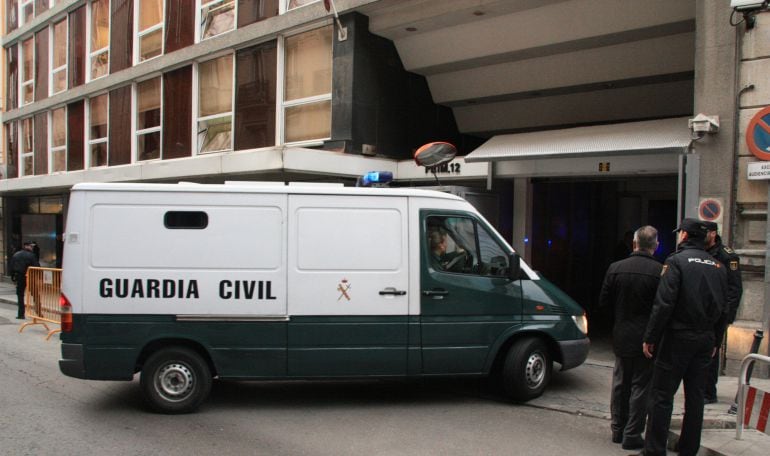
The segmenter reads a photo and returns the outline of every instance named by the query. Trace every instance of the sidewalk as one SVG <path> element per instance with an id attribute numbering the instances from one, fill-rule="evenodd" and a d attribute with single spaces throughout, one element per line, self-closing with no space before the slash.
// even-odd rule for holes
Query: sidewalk
<path id="1" fill-rule="evenodd" d="M 8 278 L 0 275 L 0 302 L 8 304 L 16 305 L 17 301 L 15 284 Z"/>
<path id="2" fill-rule="evenodd" d="M 600 418 L 607 420 L 607 439 L 611 434 L 609 425 L 610 415 L 610 392 L 614 359 L 609 340 L 592 341 L 591 351 L 586 363 L 574 369 L 563 372 L 556 372 L 544 396 L 526 403 L 531 406 Z M 770 456 L 770 436 L 751 429 L 745 429 L 741 441 L 735 440 L 736 417 L 727 413 L 735 398 L 738 384 L 737 377 L 721 376 L 718 383 L 718 403 L 706 405 L 704 411 L 704 427 L 699 455 L 752 456 Z M 684 406 L 684 392 L 681 386 L 675 397 L 669 445 L 673 446 L 677 440 L 682 421 Z M 750 384 L 765 391 L 770 391 L 770 379 L 752 379 Z"/>
<path id="3" fill-rule="evenodd" d="M 607 439 L 610 439 L 610 391 L 614 358 L 609 340 L 593 340 L 588 360 L 582 366 L 563 372 L 555 372 L 549 387 L 544 395 L 527 403 L 528 406 L 580 415 L 584 415 L 607 420 Z M 704 429 L 702 435 L 702 445 L 699 455 L 752 456 L 770 456 L 770 435 L 760 433 L 755 430 L 744 429 L 742 441 L 735 440 L 736 417 L 727 413 L 734 400 L 737 389 L 737 378 L 724 376 L 719 378 L 718 389 L 718 403 L 706 405 L 704 412 Z M 683 414 L 684 394 L 681 387 L 676 395 L 672 420 L 672 434 L 669 440 L 671 446 L 677 440 Z M 6 278 L 0 278 L 0 306 L 16 309 L 15 284 Z M 770 391 L 770 379 L 752 379 L 752 385 L 765 391 Z M 618 444 L 618 454 L 631 453 L 620 449 Z"/>

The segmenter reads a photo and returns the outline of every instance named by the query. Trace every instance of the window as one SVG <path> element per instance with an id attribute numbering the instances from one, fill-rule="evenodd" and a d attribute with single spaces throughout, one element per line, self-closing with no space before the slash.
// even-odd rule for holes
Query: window
<path id="1" fill-rule="evenodd" d="M 285 5 L 285 0 L 260 0 L 258 1 L 238 1 L 237 8 L 237 28 L 241 28 L 259 21 L 272 17 L 279 16 L 281 5 Z"/>
<path id="2" fill-rule="evenodd" d="M 165 213 L 164 218 L 164 224 L 167 229 L 205 229 L 208 225 L 208 216 L 205 212 L 195 211 L 170 211 Z"/>
<path id="3" fill-rule="evenodd" d="M 103 94 L 88 100 L 87 104 L 88 108 L 87 138 L 88 150 L 88 167 L 106 166 L 108 163 L 108 94 Z"/>
<path id="4" fill-rule="evenodd" d="M 228 150 L 232 150 L 232 117 L 233 95 L 233 55 L 230 54 L 219 58 L 198 64 L 197 78 L 198 90 L 197 134 L 198 146 L 198 153 L 204 153 Z"/>
<path id="5" fill-rule="evenodd" d="M 67 130 L 66 107 L 61 107 L 50 112 L 49 121 L 49 157 L 48 161 L 49 165 L 49 173 L 53 173 L 66 171 L 67 147 Z"/>
<path id="6" fill-rule="evenodd" d="M 6 49 L 7 66 L 6 67 L 6 99 L 7 103 L 5 106 L 5 110 L 16 109 L 18 106 L 18 101 L 20 93 L 19 86 L 19 56 L 18 45 L 14 44 Z"/>
<path id="7" fill-rule="evenodd" d="M 21 105 L 25 105 L 34 101 L 34 88 L 34 66 L 34 52 L 35 54 L 34 38 L 30 37 L 22 42 L 21 49 L 21 67 L 20 78 L 21 82 L 20 87 L 21 93 L 20 95 Z"/>
<path id="8" fill-rule="evenodd" d="M 6 144 L 5 152 L 2 156 L 4 166 L 0 167 L 0 172 L 6 172 L 0 178 L 13 178 L 18 177 L 17 158 L 18 160 L 18 141 L 19 129 L 17 121 L 12 121 L 4 124 Z"/>
<path id="9" fill-rule="evenodd" d="M 333 29 L 331 25 L 320 29 L 284 38 L 284 50 L 283 143 L 315 141 L 331 137 L 331 95 L 332 51 Z"/>
<path id="10" fill-rule="evenodd" d="M 20 146 L 19 150 L 20 176 L 34 175 L 34 143 L 33 139 L 34 135 L 33 117 L 29 117 L 21 120 L 20 125 Z"/>
<path id="11" fill-rule="evenodd" d="M 161 143 L 162 95 L 162 77 L 157 77 L 136 84 L 136 96 L 135 143 L 137 160 L 141 161 L 161 158 Z"/>
<path id="12" fill-rule="evenodd" d="M 21 0 L 20 6 L 21 8 L 21 25 L 26 24 L 30 22 L 34 19 L 35 15 L 35 0 Z"/>
<path id="13" fill-rule="evenodd" d="M 93 0 L 88 3 L 89 7 L 87 10 L 89 29 L 89 37 L 87 41 L 88 69 L 87 73 L 89 81 L 107 75 L 109 68 L 110 12 L 110 0 Z"/>
<path id="14" fill-rule="evenodd" d="M 198 41 L 202 41 L 206 39 L 234 29 L 236 13 L 236 4 L 235 0 L 198 0 L 198 21 L 199 27 L 197 31 Z"/>
<path id="15" fill-rule="evenodd" d="M 505 276 L 508 271 L 508 255 L 488 231 L 475 220 L 469 217 L 442 217 L 435 216 L 426 218 L 426 238 L 424 243 L 431 270 L 437 271 L 470 274 L 486 276 Z"/>
<path id="16" fill-rule="evenodd" d="M 275 40 L 238 50 L 236 54 L 236 74 L 235 81 L 236 87 L 234 112 L 234 150 L 251 149 L 276 145 L 277 82 L 278 74 L 277 44 Z"/>
<path id="17" fill-rule="evenodd" d="M 141 62 L 163 54 L 164 12 L 164 0 L 138 0 L 136 3 L 135 20 L 136 28 L 135 32 L 136 36 L 135 43 L 135 62 Z"/>
<path id="18" fill-rule="evenodd" d="M 67 84 L 68 44 L 67 40 L 68 32 L 67 27 L 68 27 L 66 18 L 52 25 L 50 34 L 51 38 L 50 52 L 51 60 L 49 67 L 51 68 L 50 87 L 50 91 L 51 95 L 55 94 L 67 89 Z"/>
<path id="19" fill-rule="evenodd" d="M 18 6 L 19 8 L 18 0 L 8 0 L 6 4 L 6 29 L 5 33 L 9 33 L 17 28 L 18 28 Z"/>
<path id="20" fill-rule="evenodd" d="M 320 1 L 321 0 L 287 0 L 287 10 L 295 9 L 296 8 Z"/>

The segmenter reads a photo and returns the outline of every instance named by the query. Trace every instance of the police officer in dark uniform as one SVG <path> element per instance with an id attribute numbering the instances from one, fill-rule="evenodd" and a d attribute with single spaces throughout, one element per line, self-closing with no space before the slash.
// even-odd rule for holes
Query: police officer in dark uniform
<path id="1" fill-rule="evenodd" d="M 662 265 L 653 255 L 658 246 L 657 230 L 651 226 L 644 226 L 632 233 L 633 251 L 629 257 L 611 264 L 606 273 L 599 298 L 599 308 L 614 308 L 613 349 L 615 356 L 611 397 L 611 425 L 613 442 L 622 444 L 622 449 L 638 449 L 643 447 L 642 433 L 644 429 L 647 413 L 649 382 L 652 374 L 652 361 L 644 356 L 642 349 L 642 339 L 648 323 L 661 274 Z"/>
<path id="2" fill-rule="evenodd" d="M 25 305 L 26 275 L 27 269 L 31 266 L 39 267 L 39 262 L 33 252 L 34 242 L 30 241 L 25 241 L 22 248 L 11 257 L 10 268 L 12 279 L 16 282 L 17 300 L 18 309 L 17 314 L 17 319 L 25 319 Z"/>
<path id="3" fill-rule="evenodd" d="M 686 217 L 678 228 L 678 250 L 667 258 L 663 268 L 651 315 L 643 340 L 643 353 L 650 359 L 655 353 L 655 360 L 651 388 L 651 404 L 643 454 L 647 456 L 666 455 L 667 440 L 673 406 L 673 397 L 683 380 L 685 390 L 685 412 L 679 444 L 679 454 L 685 456 L 695 456 L 700 446 L 704 404 L 703 389 L 709 363 L 720 345 L 727 316 L 727 274 L 724 266 L 705 251 L 705 244 L 708 228 L 703 222 Z"/>
<path id="4" fill-rule="evenodd" d="M 742 281 L 740 269 L 740 260 L 737 254 L 729 247 L 724 245 L 721 238 L 718 233 L 718 225 L 713 222 L 704 222 L 709 231 L 707 235 L 706 244 L 706 251 L 725 266 L 727 272 L 728 282 L 727 307 L 728 311 L 727 320 L 727 325 L 732 324 L 735 320 L 742 295 Z M 705 400 L 706 404 L 717 403 L 717 384 L 719 373 L 720 357 L 715 355 L 709 367 L 709 374 L 704 392 Z"/>

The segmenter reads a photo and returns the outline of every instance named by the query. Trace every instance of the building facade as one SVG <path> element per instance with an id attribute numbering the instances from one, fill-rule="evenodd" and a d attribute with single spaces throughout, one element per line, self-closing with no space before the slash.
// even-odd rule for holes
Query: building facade
<path id="1" fill-rule="evenodd" d="M 393 171 L 397 185 L 434 185 L 434 176 L 410 161 L 415 148 L 434 140 L 454 142 L 461 156 L 436 173 L 441 182 L 472 199 L 532 265 L 564 289 L 586 308 L 599 335 L 609 322 L 595 304 L 606 265 L 627 253 L 623 234 L 643 224 L 654 224 L 662 234 L 661 258 L 674 249 L 671 231 L 683 215 L 709 218 L 719 222 L 724 239 L 741 254 L 745 292 L 738 319 L 728 334 L 728 359 L 738 360 L 748 351 L 755 329 L 769 329 L 770 281 L 767 277 L 767 182 L 747 179 L 748 164 L 758 160 L 744 141 L 754 115 L 770 104 L 770 15 L 767 11 L 733 12 L 727 0 L 544 0 L 335 0 L 3 0 L 2 228 L 1 249 L 6 261 L 24 238 L 38 239 L 43 264 L 60 265 L 68 189 L 83 181 L 221 182 L 231 180 L 354 182 L 357 176 L 371 170 Z M 708 132 L 688 124 L 699 113 L 714 121 Z"/>

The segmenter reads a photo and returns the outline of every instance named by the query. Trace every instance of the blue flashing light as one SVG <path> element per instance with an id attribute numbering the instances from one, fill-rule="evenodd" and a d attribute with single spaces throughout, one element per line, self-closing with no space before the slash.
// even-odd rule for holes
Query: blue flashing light
<path id="1" fill-rule="evenodd" d="M 548 247 L 550 248 L 552 245 L 552 241 L 550 238 L 547 242 Z"/>
<path id="2" fill-rule="evenodd" d="M 527 237 L 525 237 L 523 241 L 526 244 L 530 243 L 529 242 L 529 238 Z"/>
<path id="3" fill-rule="evenodd" d="M 371 186 L 384 186 L 393 181 L 393 173 L 386 171 L 372 171 L 368 172 L 361 177 L 361 182 L 362 186 L 366 187 Z"/>

